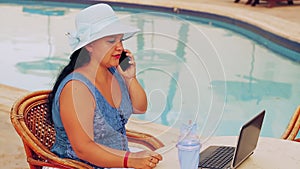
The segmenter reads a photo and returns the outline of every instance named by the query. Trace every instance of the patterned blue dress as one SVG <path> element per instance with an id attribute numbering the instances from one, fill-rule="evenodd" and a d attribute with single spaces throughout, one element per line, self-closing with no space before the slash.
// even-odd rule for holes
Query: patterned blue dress
<path id="1" fill-rule="evenodd" d="M 59 110 L 59 98 L 62 90 L 66 83 L 72 80 L 78 80 L 85 84 L 94 96 L 96 102 L 96 106 L 94 116 L 93 127 L 94 125 L 94 141 L 98 143 L 112 148 L 121 150 L 128 151 L 128 141 L 126 135 L 125 125 L 133 111 L 131 101 L 129 95 L 128 90 L 120 74 L 116 70 L 115 68 L 109 68 L 110 72 L 115 76 L 119 83 L 121 89 L 122 95 L 122 99 L 119 108 L 115 108 L 110 105 L 102 95 L 100 92 L 86 77 L 79 73 L 72 73 L 67 76 L 61 83 L 55 95 L 52 107 L 52 117 L 54 122 L 54 126 L 56 131 L 56 139 L 51 151 L 57 155 L 62 158 L 70 158 L 76 160 L 81 161 L 93 166 L 96 169 L 104 169 L 100 166 L 96 166 L 91 164 L 86 161 L 79 159 L 73 150 L 62 123 Z"/>

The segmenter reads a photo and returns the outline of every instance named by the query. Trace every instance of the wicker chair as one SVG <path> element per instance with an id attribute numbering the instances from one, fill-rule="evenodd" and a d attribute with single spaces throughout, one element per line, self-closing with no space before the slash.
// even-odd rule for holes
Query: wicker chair
<path id="1" fill-rule="evenodd" d="M 296 138 L 300 128 L 300 106 L 298 106 L 293 115 L 292 118 L 291 118 L 286 130 L 285 131 L 281 138 L 284 139 L 300 142 L 300 138 Z"/>
<path id="2" fill-rule="evenodd" d="M 51 124 L 46 120 L 47 108 L 47 98 L 50 91 L 48 90 L 44 91 L 39 91 L 33 92 L 18 100 L 12 107 L 10 116 L 12 124 L 19 135 L 22 139 L 26 154 L 29 165 L 31 169 L 35 169 L 42 168 L 42 166 L 46 166 L 60 168 L 80 168 L 91 169 L 92 167 L 84 163 L 79 162 L 71 159 L 60 158 L 49 150 L 53 144 L 55 140 L 55 132 L 53 124 Z M 145 147 L 149 148 L 150 150 L 154 150 L 164 146 L 163 143 L 156 138 L 148 134 L 127 130 L 127 134 L 129 142 L 132 142 L 137 144 L 141 144 Z"/>

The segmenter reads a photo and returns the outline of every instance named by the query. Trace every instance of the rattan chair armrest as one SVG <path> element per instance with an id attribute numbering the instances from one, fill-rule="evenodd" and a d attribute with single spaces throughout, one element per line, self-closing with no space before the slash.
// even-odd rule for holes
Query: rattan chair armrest
<path id="1" fill-rule="evenodd" d="M 300 125 L 300 106 L 298 106 L 290 120 L 288 125 L 286 129 L 281 137 L 282 139 L 293 140 L 294 140 L 296 136 L 299 131 Z"/>
<path id="2" fill-rule="evenodd" d="M 300 142 L 300 138 L 297 138 L 293 141 Z"/>
<path id="3" fill-rule="evenodd" d="M 145 146 L 151 150 L 153 150 L 153 151 L 162 147 L 164 147 L 164 145 L 160 140 L 153 136 L 149 134 L 144 133 L 131 130 L 126 129 L 128 130 L 126 130 L 128 141 L 131 142 L 144 145 Z"/>

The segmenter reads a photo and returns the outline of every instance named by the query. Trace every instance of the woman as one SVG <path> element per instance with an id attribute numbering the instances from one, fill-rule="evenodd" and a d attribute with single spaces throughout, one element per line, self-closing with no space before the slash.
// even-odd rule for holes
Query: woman
<path id="1" fill-rule="evenodd" d="M 158 162 L 163 159 L 161 155 L 151 151 L 129 152 L 125 126 L 131 113 L 145 113 L 147 106 L 147 101 L 146 94 L 136 78 L 136 65 L 134 61 L 134 57 L 130 51 L 123 48 L 122 41 L 133 36 L 138 30 L 120 23 L 111 7 L 105 4 L 97 4 L 80 11 L 76 18 L 76 32 L 73 34 L 69 34 L 70 44 L 73 50 L 69 63 L 61 72 L 49 96 L 49 108 L 53 116 L 48 118 L 53 120 L 56 132 L 56 140 L 51 151 L 63 158 L 69 158 L 85 162 L 97 168 L 124 167 L 146 169 L 151 168 L 155 168 Z M 119 65 L 119 61 L 122 51 L 125 51 L 127 56 L 130 57 L 130 66 L 124 72 Z"/>

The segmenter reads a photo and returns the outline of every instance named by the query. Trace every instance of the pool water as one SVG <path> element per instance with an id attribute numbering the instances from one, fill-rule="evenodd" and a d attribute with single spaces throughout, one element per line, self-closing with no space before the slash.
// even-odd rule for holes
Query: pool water
<path id="1" fill-rule="evenodd" d="M 242 124 L 261 111 L 266 109 L 266 115 L 261 135 L 271 137 L 280 137 L 284 131 L 292 114 L 300 102 L 300 80 L 299 76 L 300 64 L 271 51 L 255 41 L 230 30 L 214 26 L 213 21 L 198 19 L 184 16 L 134 9 L 115 8 L 122 21 L 139 28 L 141 32 L 129 40 L 124 42 L 124 46 L 132 51 L 135 55 L 137 66 L 137 77 L 147 93 L 149 105 L 146 115 L 132 115 L 135 118 L 164 125 L 177 128 L 191 120 L 198 124 L 199 134 L 205 137 L 213 135 L 237 135 Z M 54 5 L 13 4 L 1 3 L 1 30 L 0 47 L 2 52 L 0 65 L 1 83 L 33 91 L 51 88 L 59 71 L 68 61 L 70 50 L 67 39 L 64 35 L 68 30 L 72 32 L 75 14 L 86 5 L 72 5 L 64 6 L 60 4 Z"/>

